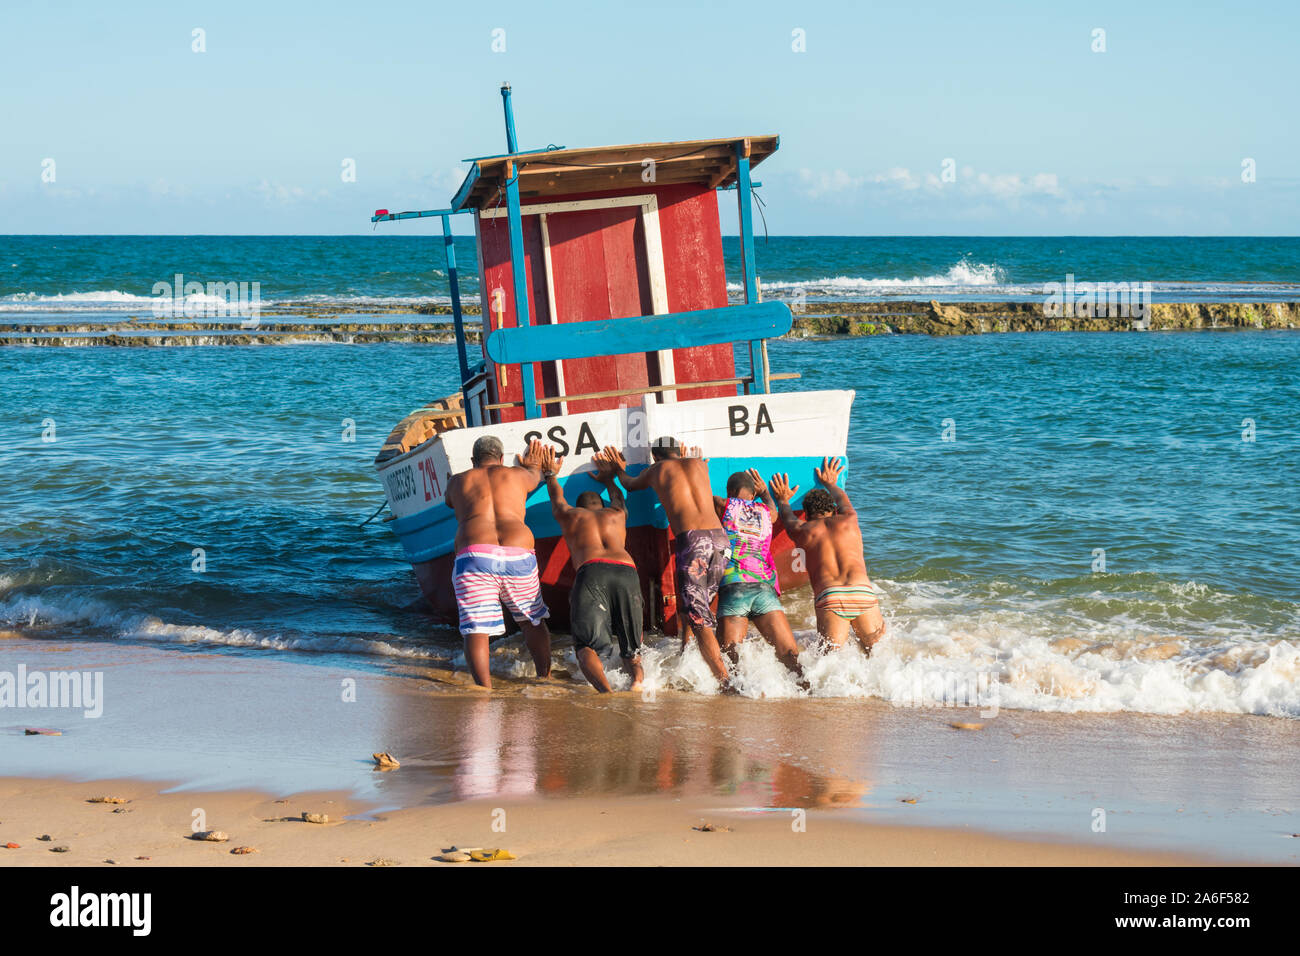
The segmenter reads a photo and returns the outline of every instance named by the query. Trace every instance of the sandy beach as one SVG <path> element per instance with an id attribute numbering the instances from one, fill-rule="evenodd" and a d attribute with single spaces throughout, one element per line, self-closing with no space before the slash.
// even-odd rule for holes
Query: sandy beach
<path id="1" fill-rule="evenodd" d="M 501 674 L 491 695 L 471 687 L 466 674 L 413 663 L 393 674 L 338 655 L 304 655 L 305 661 L 77 641 L 31 641 L 11 632 L 0 661 L 104 674 L 102 716 L 90 719 L 69 711 L 6 711 L 0 753 L 0 842 L 21 845 L 0 853 L 4 865 L 41 865 L 152 862 L 195 864 L 361 864 L 385 858 L 416 866 L 455 846 L 505 846 L 525 864 L 1072 864 L 1296 862 L 1295 781 L 1288 764 L 1300 730 L 1293 721 L 1230 715 L 1051 714 L 1003 709 L 988 717 L 971 708 L 900 708 L 875 700 L 817 699 L 765 700 L 664 691 L 651 700 L 627 692 L 600 697 L 563 669 L 550 681 Z M 199 828 L 225 831 L 230 842 L 209 845 L 190 840 L 196 808 L 204 812 Z M 378 772 L 370 756 L 388 750 L 402 762 L 397 770 Z M 302 823 L 303 812 L 328 814 L 329 826 Z M 32 725 L 61 731 L 60 736 L 26 735 Z M 253 846 L 259 854 L 231 856 L 234 846 Z M 126 804 L 89 803 L 100 795 L 124 799 Z M 707 822 L 730 831 L 692 831 Z"/>
<path id="2" fill-rule="evenodd" d="M 0 779 L 0 844 L 19 843 L 17 849 L 0 849 L 0 866 L 425 866 L 451 866 L 436 859 L 451 847 L 507 848 L 518 860 L 494 862 L 492 866 L 768 866 L 772 865 L 887 866 L 1064 866 L 1197 865 L 1224 861 L 1191 855 L 1000 838 L 971 830 L 863 824 L 842 818 L 835 810 L 809 810 L 798 830 L 791 813 L 729 813 L 717 800 L 625 797 L 476 801 L 381 812 L 340 792 L 315 792 L 280 798 L 250 790 L 165 792 L 155 783 L 118 780 L 70 781 L 5 778 Z M 192 839 L 192 819 L 200 809 L 209 828 L 222 830 L 230 839 L 220 843 Z M 303 812 L 328 815 L 325 825 L 301 821 Z M 121 805 L 89 802 L 103 796 L 127 801 Z M 257 852 L 237 854 L 231 851 L 245 846 Z"/>

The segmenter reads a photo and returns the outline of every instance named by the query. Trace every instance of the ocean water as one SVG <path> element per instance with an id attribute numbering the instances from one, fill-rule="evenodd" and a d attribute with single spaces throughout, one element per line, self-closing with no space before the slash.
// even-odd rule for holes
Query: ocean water
<path id="1" fill-rule="evenodd" d="M 911 336 L 771 343 L 773 370 L 803 373 L 782 388 L 855 388 L 848 489 L 862 516 L 867 565 L 881 591 L 890 634 L 869 661 L 852 647 L 826 655 L 815 648 L 808 591 L 786 596 L 815 697 L 874 698 L 898 707 L 946 703 L 1057 712 L 1224 713 L 1300 718 L 1300 381 L 1300 335 L 1254 331 L 1150 334 L 1015 334 L 938 340 Z M 456 387 L 455 352 L 450 346 L 387 344 L 173 349 L 0 349 L 0 465 L 6 478 L 0 527 L 0 627 L 55 647 L 82 641 L 259 659 L 316 661 L 381 672 L 413 664 L 457 665 L 460 641 L 412 607 L 418 588 L 382 520 L 360 525 L 384 500 L 370 461 L 391 426 L 409 410 Z M 719 692 L 695 650 L 652 635 L 646 661 L 650 685 L 703 695 Z M 748 698 L 803 696 L 761 641 L 743 647 L 737 689 Z M 500 643 L 493 666 L 504 676 L 532 671 L 514 641 Z M 559 638 L 554 653 L 580 687 L 568 642 Z"/>
<path id="2" fill-rule="evenodd" d="M 830 300 L 935 299 L 954 301 L 1043 299 L 1045 283 L 1075 281 L 1151 283 L 1152 301 L 1277 301 L 1300 297 L 1300 238 L 1132 237 L 763 237 L 756 239 L 758 270 L 766 295 Z M 155 302 L 154 285 L 183 274 L 185 281 L 258 283 L 263 307 L 290 311 L 405 307 L 449 302 L 442 239 L 401 233 L 400 224 L 388 223 L 370 235 L 336 237 L 0 236 L 0 319 L 78 315 L 148 315 Z M 477 298 L 477 272 L 472 237 L 459 237 L 455 245 L 465 296 Z M 732 295 L 741 290 L 737 241 L 723 238 Z"/>

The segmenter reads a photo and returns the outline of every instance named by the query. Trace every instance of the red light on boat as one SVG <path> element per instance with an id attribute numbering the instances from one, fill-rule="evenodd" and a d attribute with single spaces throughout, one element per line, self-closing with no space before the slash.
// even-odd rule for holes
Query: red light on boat
<path id="1" fill-rule="evenodd" d="M 377 216 L 389 215 L 389 210 L 385 209 L 376 209 L 374 215 Z"/>

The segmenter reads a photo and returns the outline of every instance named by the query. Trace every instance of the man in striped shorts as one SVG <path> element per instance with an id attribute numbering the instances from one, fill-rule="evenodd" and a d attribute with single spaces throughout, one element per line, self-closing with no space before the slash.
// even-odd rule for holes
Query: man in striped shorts
<path id="1" fill-rule="evenodd" d="M 490 638 L 506 633 L 503 606 L 519 624 L 539 677 L 548 677 L 551 669 L 550 634 L 544 620 L 550 615 L 541 595 L 534 536 L 525 521 L 526 498 L 541 482 L 542 444 L 534 440 L 515 466 L 505 466 L 501 441 L 486 435 L 475 442 L 472 452 L 472 468 L 451 478 L 444 501 L 455 511 L 458 525 L 452 579 L 459 612 L 459 629 L 464 638 L 465 656 L 475 683 L 490 689 Z"/>
<path id="2" fill-rule="evenodd" d="M 837 483 L 843 468 L 841 460 L 827 457 L 814 474 L 823 487 L 811 489 L 804 497 L 805 520 L 800 520 L 794 513 L 789 501 L 798 492 L 798 486 L 790 487 L 788 475 L 780 474 L 772 476 L 770 487 L 779 508 L 781 521 L 796 547 L 803 549 L 815 597 L 815 609 L 819 634 L 833 645 L 840 646 L 847 641 L 850 626 L 867 654 L 884 635 L 886 627 L 876 594 L 866 571 L 861 533 L 857 515 L 845 491 Z"/>

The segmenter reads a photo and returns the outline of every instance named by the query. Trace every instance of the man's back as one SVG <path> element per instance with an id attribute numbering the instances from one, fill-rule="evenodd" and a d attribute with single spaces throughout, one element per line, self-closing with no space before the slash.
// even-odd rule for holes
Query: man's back
<path id="1" fill-rule="evenodd" d="M 499 545 L 529 549 L 535 546 L 534 536 L 524 521 L 526 497 L 536 485 L 536 479 L 527 469 L 496 464 L 473 467 L 455 476 L 448 489 L 447 502 L 455 511 L 458 524 L 455 546 L 458 551 L 470 545 Z"/>
<path id="2" fill-rule="evenodd" d="M 657 494 L 674 535 L 693 530 L 718 529 L 722 527 L 715 509 L 707 463 L 701 458 L 666 458 L 655 463 L 650 470 L 650 483 Z"/>
<path id="3" fill-rule="evenodd" d="M 622 509 L 606 507 L 596 510 L 578 507 L 569 510 L 559 519 L 575 570 L 591 560 L 604 560 L 632 564 L 632 558 L 626 550 L 626 512 Z"/>
<path id="4" fill-rule="evenodd" d="M 868 580 L 863 553 L 861 533 L 856 514 L 830 516 L 807 520 L 792 535 L 795 545 L 803 549 L 807 557 L 807 565 L 814 590 L 821 590 L 829 586 L 862 583 Z"/>

